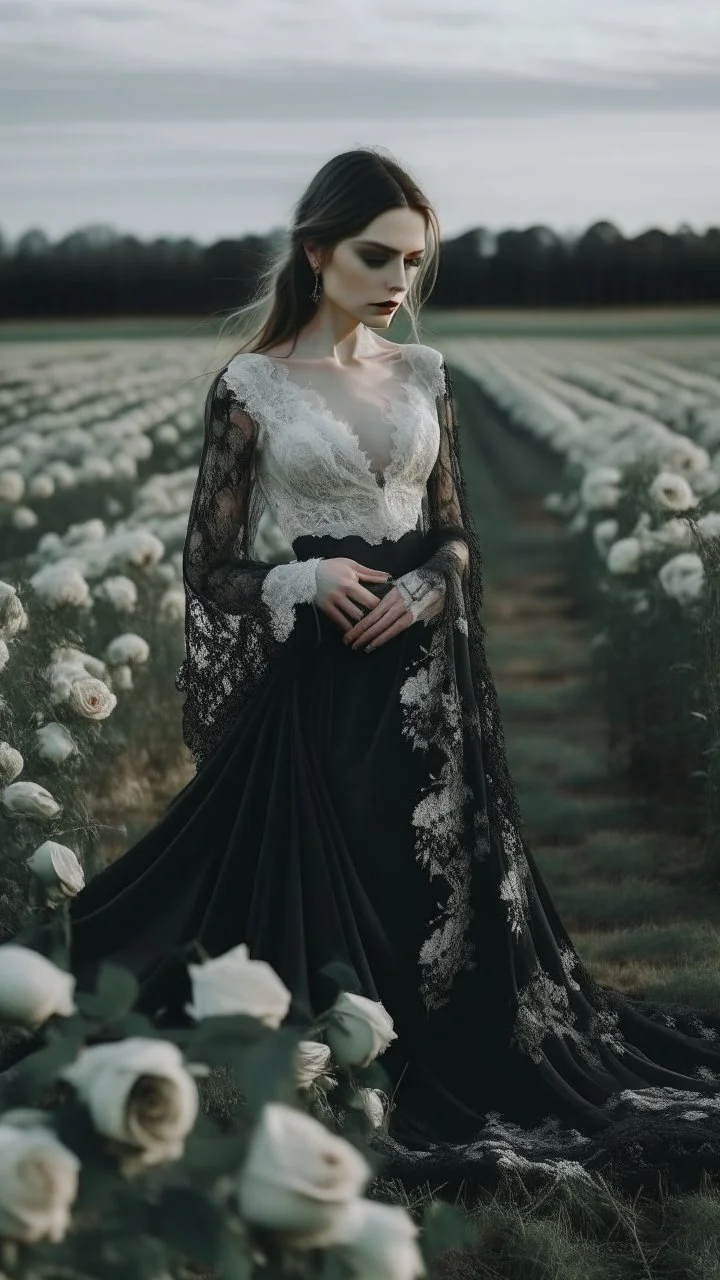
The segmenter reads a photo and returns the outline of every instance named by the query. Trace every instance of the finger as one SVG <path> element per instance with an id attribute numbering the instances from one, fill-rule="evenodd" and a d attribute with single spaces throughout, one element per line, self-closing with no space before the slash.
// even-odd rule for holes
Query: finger
<path id="1" fill-rule="evenodd" d="M 386 630 L 376 639 L 371 641 L 367 647 L 369 650 L 373 651 L 388 641 L 396 635 L 409 628 L 412 623 L 412 618 L 408 618 L 401 616 L 395 623 Z"/>
<path id="2" fill-rule="evenodd" d="M 383 617 L 392 606 L 393 602 L 390 598 L 390 594 L 383 599 L 378 600 L 373 608 L 359 620 L 353 624 L 352 630 L 346 634 L 346 640 L 350 642 L 358 636 L 363 634 Z"/>
<path id="3" fill-rule="evenodd" d="M 402 604 L 388 610 L 379 618 L 373 620 L 371 625 L 363 631 L 352 643 L 352 648 L 371 642 L 404 614 L 408 612 Z"/>
<path id="4" fill-rule="evenodd" d="M 325 608 L 326 615 L 330 617 L 340 628 L 343 632 L 347 633 L 351 628 L 352 624 L 338 608 L 327 601 Z"/>
<path id="5" fill-rule="evenodd" d="M 363 565 L 356 561 L 352 561 L 353 566 L 360 577 L 378 580 L 378 579 L 385 580 L 390 576 L 387 570 L 377 568 L 373 568 Z"/>
<path id="6" fill-rule="evenodd" d="M 393 593 L 392 591 L 388 592 L 382 597 L 375 595 L 372 590 L 365 587 L 359 584 L 352 584 L 346 588 L 347 597 L 358 603 L 365 605 L 366 608 L 374 609 L 378 604 L 388 599 Z"/>

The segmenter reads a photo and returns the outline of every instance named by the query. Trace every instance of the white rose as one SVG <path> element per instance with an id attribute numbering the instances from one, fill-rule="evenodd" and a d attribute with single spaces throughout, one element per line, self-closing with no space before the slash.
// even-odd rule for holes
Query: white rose
<path id="1" fill-rule="evenodd" d="M 46 605 L 53 608 L 63 605 L 82 607 L 92 604 L 89 584 L 79 569 L 68 563 L 46 564 L 30 578 L 30 584 Z"/>
<path id="2" fill-rule="evenodd" d="M 0 671 L 2 671 L 6 666 L 9 660 L 9 649 L 4 639 L 0 638 Z"/>
<path id="3" fill-rule="evenodd" d="M 393 1020 L 381 1003 L 350 992 L 341 992 L 331 1009 L 326 1035 L 335 1062 L 342 1066 L 352 1066 L 365 1067 L 377 1056 L 384 1052 L 397 1035 L 393 1028 Z"/>
<path id="4" fill-rule="evenodd" d="M 56 1244 L 63 1240 L 71 1224 L 71 1209 L 77 1197 L 81 1161 L 40 1121 L 34 1128 L 15 1127 L 11 1122 L 14 1113 L 10 1111 L 0 1118 L 0 1237 L 30 1244 L 46 1239 Z"/>
<path id="5" fill-rule="evenodd" d="M 331 1066 L 331 1052 L 329 1046 L 315 1041 L 307 1041 L 301 1040 L 297 1046 L 295 1060 L 295 1075 L 297 1087 L 301 1089 L 309 1088 L 319 1077 L 327 1074 Z"/>
<path id="6" fill-rule="evenodd" d="M 35 950 L 11 943 L 0 944 L 0 1019 L 5 1022 L 18 1022 L 36 1029 L 55 1014 L 69 1016 L 76 1012 L 74 997 L 76 980 L 73 975 L 61 969 L 46 957 Z"/>
<path id="7" fill-rule="evenodd" d="M 281 1103 L 268 1103 L 263 1107 L 237 1180 L 238 1206 L 245 1221 L 282 1233 L 287 1240 L 299 1248 L 323 1247 L 335 1243 L 337 1226 L 343 1222 L 346 1209 L 360 1194 L 372 1176 L 370 1165 L 353 1145 L 304 1112 Z"/>
<path id="8" fill-rule="evenodd" d="M 98 679 L 103 680 L 107 673 L 107 665 L 101 660 L 74 646 L 56 646 L 52 652 L 53 661 L 57 664 L 68 663 L 81 666 L 82 674 L 86 673 Z"/>
<path id="9" fill-rule="evenodd" d="M 178 587 L 172 587 L 165 592 L 159 601 L 158 610 L 159 616 L 165 621 L 172 622 L 183 621 L 185 614 L 185 595 L 184 590 Z"/>
<path id="10" fill-rule="evenodd" d="M 677 555 L 663 565 L 659 571 L 658 577 L 665 592 L 684 606 L 697 599 L 703 592 L 705 573 L 701 558 L 695 553 L 689 552 Z"/>
<path id="11" fill-rule="evenodd" d="M 289 1010 L 292 994 L 267 962 L 249 959 L 247 944 L 242 943 L 217 957 L 200 964 L 188 963 L 192 986 L 193 1001 L 185 1005 L 185 1009 L 197 1022 L 206 1017 L 245 1014 L 272 1028 L 278 1028 Z"/>
<path id="12" fill-rule="evenodd" d="M 33 528 L 40 522 L 35 511 L 30 507 L 23 505 L 19 505 L 14 508 L 11 518 L 11 523 L 13 527 L 22 530 Z"/>
<path id="13" fill-rule="evenodd" d="M 720 512 L 709 512 L 697 519 L 697 527 L 702 536 L 706 539 L 720 537 Z"/>
<path id="14" fill-rule="evenodd" d="M 689 482 L 683 476 L 664 470 L 657 475 L 650 486 L 649 492 L 656 502 L 667 509 L 677 511 L 685 511 L 698 504 Z"/>
<path id="15" fill-rule="evenodd" d="M 138 599 L 138 588 L 133 580 L 124 575 L 116 575 L 104 579 L 94 591 L 95 597 L 107 601 L 119 612 L 130 613 L 135 611 Z"/>
<path id="16" fill-rule="evenodd" d="M 656 529 L 649 532 L 645 535 L 645 543 L 650 549 L 657 550 L 673 549 L 678 551 L 683 550 L 690 550 L 695 544 L 692 531 L 685 519 L 673 518 L 666 521 Z"/>
<path id="17" fill-rule="evenodd" d="M 360 1198 L 348 1207 L 339 1231 L 342 1238 L 339 1242 L 338 1253 L 349 1266 L 351 1280 L 415 1280 L 428 1274 L 418 1242 L 419 1228 L 410 1215 L 403 1207 Z"/>
<path id="18" fill-rule="evenodd" d="M 7 742 L 3 740 L 0 744 L 0 781 L 4 786 L 16 779 L 24 768 L 24 759 L 21 753 Z"/>
<path id="19" fill-rule="evenodd" d="M 70 707 L 87 719 L 102 720 L 108 717 L 117 705 L 117 698 L 103 682 L 88 676 L 73 680 L 67 700 Z"/>
<path id="20" fill-rule="evenodd" d="M 147 662 L 150 654 L 150 648 L 146 640 L 137 634 L 128 632 L 114 638 L 108 645 L 105 651 L 106 660 L 110 666 L 128 664 L 134 666 L 143 664 Z"/>
<path id="21" fill-rule="evenodd" d="M 8 583 L 0 580 L 0 631 L 5 639 L 9 639 L 27 626 L 27 616 L 23 605 L 14 587 Z"/>
<path id="22" fill-rule="evenodd" d="M 631 536 L 616 541 L 609 550 L 607 561 L 607 567 L 613 574 L 627 574 L 636 573 L 640 568 L 642 549 L 638 539 Z"/>
<path id="23" fill-rule="evenodd" d="M 621 496 L 621 489 L 622 475 L 619 469 L 612 467 L 597 467 L 587 472 L 583 479 L 580 490 L 580 498 L 584 507 L 590 510 L 613 509 L 617 506 Z"/>
<path id="24" fill-rule="evenodd" d="M 115 1141 L 136 1147 L 135 1155 L 124 1162 L 124 1169 L 129 1175 L 149 1166 L 180 1158 L 183 1154 L 185 1139 L 195 1123 L 199 1107 L 198 1087 L 186 1066 L 179 1048 L 170 1042 L 142 1037 L 130 1037 L 119 1041 L 85 1047 L 74 1062 L 60 1070 L 59 1075 L 72 1084 L 87 1107 L 97 1131 Z"/>
<path id="25" fill-rule="evenodd" d="M 112 682 L 113 688 L 122 691 L 126 691 L 130 690 L 134 687 L 134 683 L 132 669 L 128 664 L 123 664 L 113 668 L 112 674 Z"/>
<path id="26" fill-rule="evenodd" d="M 53 495 L 55 491 L 55 482 L 51 476 L 43 473 L 39 473 L 30 479 L 28 486 L 28 496 L 33 499 L 47 499 Z"/>
<path id="27" fill-rule="evenodd" d="M 133 529 L 122 533 L 118 540 L 118 544 L 112 558 L 114 565 L 130 564 L 141 568 L 150 567 L 161 560 L 165 551 L 165 547 L 162 541 L 148 530 L 140 529 Z"/>
<path id="28" fill-rule="evenodd" d="M 354 1109 L 364 1111 L 374 1128 L 378 1129 L 383 1126 L 387 1112 L 389 1101 L 382 1090 L 370 1088 L 360 1088 L 352 1097 L 349 1104 Z"/>
<path id="29" fill-rule="evenodd" d="M 36 849 L 26 860 L 26 865 L 41 881 L 46 887 L 56 892 L 57 898 L 67 898 L 75 896 L 85 885 L 84 872 L 75 852 L 70 848 L 52 840 L 47 840 Z"/>
<path id="30" fill-rule="evenodd" d="M 596 548 L 601 558 L 606 559 L 611 546 L 617 537 L 619 528 L 618 521 L 612 518 L 597 522 L 593 529 L 593 536 Z"/>
<path id="31" fill-rule="evenodd" d="M 96 517 L 83 522 L 71 524 L 66 531 L 65 536 L 66 545 L 77 545 L 87 542 L 101 542 L 106 538 L 107 530 L 105 522 L 100 518 Z"/>
<path id="32" fill-rule="evenodd" d="M 25 493 L 25 483 L 22 475 L 20 472 L 8 469 L 0 472 L 0 501 L 10 505 L 20 503 Z"/>
<path id="33" fill-rule="evenodd" d="M 0 792 L 0 801 L 11 816 L 47 819 L 54 817 L 60 812 L 62 807 L 46 789 L 39 784 L 28 781 L 12 782 Z"/>
<path id="34" fill-rule="evenodd" d="M 52 721 L 36 729 L 35 736 L 38 753 L 43 760 L 56 764 L 60 764 L 72 754 L 78 751 L 77 744 L 64 726 L 57 722 Z"/>

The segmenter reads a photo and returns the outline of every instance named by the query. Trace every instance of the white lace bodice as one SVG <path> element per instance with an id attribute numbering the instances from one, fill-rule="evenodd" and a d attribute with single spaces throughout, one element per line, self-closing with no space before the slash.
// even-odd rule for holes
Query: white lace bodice
<path id="1" fill-rule="evenodd" d="M 228 387 L 258 424 L 257 485 L 289 543 L 301 535 L 359 536 L 376 545 L 384 538 L 396 539 L 418 525 L 426 483 L 438 454 L 440 439 L 436 397 L 444 392 L 442 355 L 425 344 L 405 344 L 392 359 L 379 361 L 377 404 L 353 394 L 350 384 L 317 369 L 308 375 L 307 367 L 258 353 L 241 353 L 229 362 L 223 377 Z"/>

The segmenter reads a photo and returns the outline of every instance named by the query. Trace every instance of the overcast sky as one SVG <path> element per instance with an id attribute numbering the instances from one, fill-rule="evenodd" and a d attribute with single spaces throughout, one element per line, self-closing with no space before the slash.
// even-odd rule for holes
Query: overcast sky
<path id="1" fill-rule="evenodd" d="M 716 0 L 343 0 L 54 0 L 0 0 L 0 229 L 10 239 L 34 225 L 54 238 L 88 224 L 106 223 L 143 237 L 189 235 L 202 242 L 288 225 L 293 204 L 317 168 L 335 153 L 359 146 L 381 146 L 407 165 L 435 204 L 446 237 L 482 224 L 493 229 L 544 222 L 561 231 L 578 230 L 603 217 L 613 220 L 629 235 L 652 225 L 672 230 L 685 221 L 699 230 L 720 223 L 720 11 Z"/>

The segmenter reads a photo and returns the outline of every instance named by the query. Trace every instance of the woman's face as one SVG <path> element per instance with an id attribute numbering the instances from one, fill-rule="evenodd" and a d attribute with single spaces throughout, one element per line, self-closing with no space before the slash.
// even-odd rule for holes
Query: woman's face
<path id="1" fill-rule="evenodd" d="M 426 223 L 421 213 L 407 208 L 386 210 L 371 222 L 357 235 L 337 243 L 328 259 L 323 260 L 318 251 L 308 253 L 310 261 L 321 265 L 323 291 L 320 306 L 329 305 L 339 308 L 358 321 L 375 328 L 384 328 L 390 324 L 397 310 L 383 311 L 373 304 L 389 300 L 399 303 L 403 301 L 426 250 Z"/>

